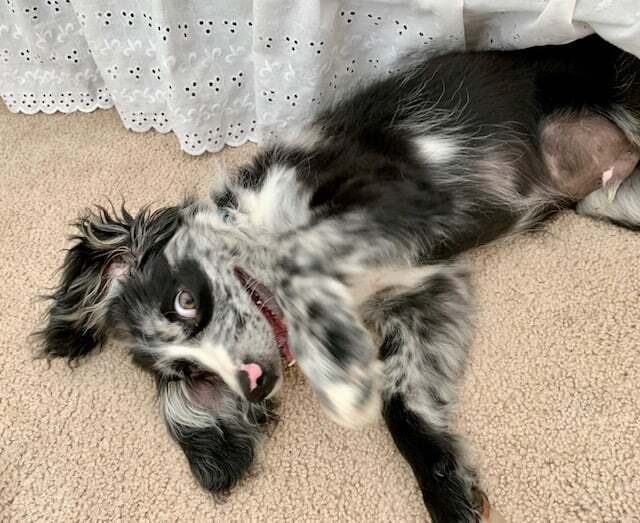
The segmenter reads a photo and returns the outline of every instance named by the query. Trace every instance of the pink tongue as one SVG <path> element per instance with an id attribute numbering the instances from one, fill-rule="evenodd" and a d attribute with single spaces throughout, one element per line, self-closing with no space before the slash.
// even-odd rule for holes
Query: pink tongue
<path id="1" fill-rule="evenodd" d="M 250 386 L 250 390 L 252 391 L 258 386 L 257 381 L 262 375 L 262 370 L 260 366 L 254 363 L 250 363 L 248 364 L 244 364 L 240 366 L 240 369 L 246 373 L 249 378 Z"/>

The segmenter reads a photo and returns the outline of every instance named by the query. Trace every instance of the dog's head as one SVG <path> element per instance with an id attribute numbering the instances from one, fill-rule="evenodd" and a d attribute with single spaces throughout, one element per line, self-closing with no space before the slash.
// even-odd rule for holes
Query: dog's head
<path id="1" fill-rule="evenodd" d="M 213 491 L 226 491 L 237 481 L 252 463 L 256 443 L 269 416 L 268 401 L 278 389 L 282 374 L 281 355 L 288 356 L 283 314 L 270 290 L 270 248 L 233 225 L 233 209 L 215 206 L 212 202 L 188 203 L 151 212 L 143 210 L 134 217 L 123 209 L 120 214 L 100 208 L 87 214 L 76 223 L 77 233 L 64 261 L 61 284 L 52 294 L 46 326 L 40 332 L 45 355 L 75 361 L 101 346 L 110 336 L 124 343 L 129 349 L 135 362 L 155 374 L 158 385 L 161 409 L 171 434 L 182 447 L 197 478 L 204 487 Z"/>

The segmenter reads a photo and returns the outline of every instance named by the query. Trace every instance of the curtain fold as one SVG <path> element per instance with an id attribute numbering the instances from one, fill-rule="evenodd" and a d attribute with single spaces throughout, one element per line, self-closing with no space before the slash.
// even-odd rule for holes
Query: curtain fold
<path id="1" fill-rule="evenodd" d="M 191 154 L 220 150 L 225 144 L 238 145 L 248 140 L 260 141 L 279 136 L 303 122 L 317 108 L 364 79 L 389 73 L 399 55 L 413 49 L 433 50 L 475 48 L 514 48 L 569 41 L 595 31 L 612 42 L 640 56 L 640 2 L 633 0 L 417 0 L 340 1 L 336 0 L 228 0 L 224 1 L 112 0 L 2 0 L 0 7 L 0 94 L 10 111 L 23 113 L 88 111 L 115 106 L 126 128 L 137 131 L 175 132 L 183 150 Z"/>

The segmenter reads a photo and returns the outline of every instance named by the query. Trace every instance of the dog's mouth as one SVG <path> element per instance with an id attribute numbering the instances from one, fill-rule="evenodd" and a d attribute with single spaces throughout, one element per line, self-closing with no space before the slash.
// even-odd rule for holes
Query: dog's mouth
<path id="1" fill-rule="evenodd" d="M 251 299 L 258 309 L 263 315 L 271 327 L 280 353 L 289 366 L 293 365 L 295 361 L 288 345 L 288 332 L 283 311 L 277 303 L 273 294 L 268 288 L 249 275 L 237 266 L 234 270 L 236 276 Z"/>

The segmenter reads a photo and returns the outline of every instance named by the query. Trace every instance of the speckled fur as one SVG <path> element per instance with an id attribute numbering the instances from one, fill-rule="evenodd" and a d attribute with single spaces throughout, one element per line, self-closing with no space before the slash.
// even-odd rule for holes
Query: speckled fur
<path id="1" fill-rule="evenodd" d="M 420 61 L 349 96 L 321 114 L 299 140 L 292 139 L 265 149 L 251 164 L 217 182 L 208 199 L 134 217 L 99 211 L 82 219 L 42 335 L 46 356 L 85 357 L 110 334 L 125 342 L 135 361 L 156 375 L 163 414 L 171 434 L 182 447 L 199 482 L 210 491 L 226 491 L 250 468 L 257 444 L 271 416 L 268 404 L 249 402 L 237 378 L 241 363 L 257 361 L 280 377 L 279 353 L 269 327 L 233 273 L 238 266 L 269 288 L 284 313 L 294 354 L 329 415 L 344 426 L 363 426 L 382 413 L 397 446 L 412 467 L 431 516 L 437 522 L 479 521 L 482 503 L 479 482 L 459 436 L 451 432 L 451 415 L 470 346 L 472 315 L 467 274 L 455 259 L 470 248 L 526 229 L 573 200 L 553 183 L 538 145 L 543 120 L 584 108 L 624 124 L 623 132 L 635 144 L 639 135 L 637 106 L 628 102 L 640 89 L 635 79 L 638 63 L 602 41 L 592 38 L 568 46 L 515 52 L 458 53 Z M 173 296 L 189 277 L 201 291 L 206 314 L 193 325 L 177 322 L 163 296 Z M 621 213 L 597 213 L 597 207 L 583 202 L 582 210 L 637 228 L 637 184 L 633 176 L 622 186 Z M 378 283 L 364 292 L 353 285 L 373 275 Z M 418 267 L 425 267 L 424 275 L 413 272 L 404 279 L 389 275 Z"/>

